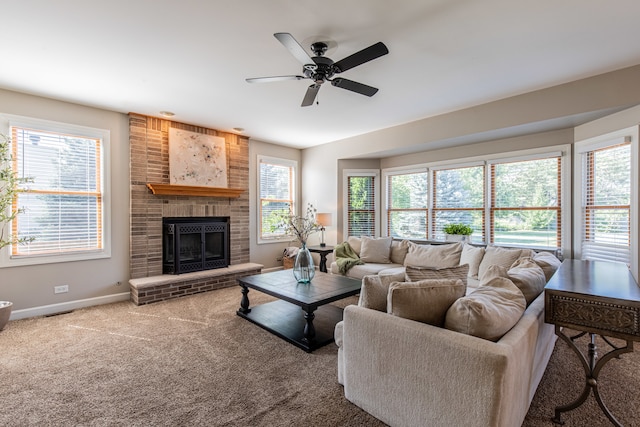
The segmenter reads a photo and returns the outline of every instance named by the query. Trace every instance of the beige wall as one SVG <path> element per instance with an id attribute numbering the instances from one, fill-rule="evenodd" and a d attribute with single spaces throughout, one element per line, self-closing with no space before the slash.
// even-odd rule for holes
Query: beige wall
<path id="1" fill-rule="evenodd" d="M 302 177 L 304 199 L 318 191 L 313 183 L 319 176 L 326 176 L 321 197 L 336 206 L 336 215 L 341 216 L 342 159 L 380 159 L 380 168 L 385 168 L 467 157 L 487 155 L 518 149 L 548 146 L 573 142 L 573 127 L 597 115 L 629 108 L 640 103 L 640 65 L 621 70 L 457 111 L 303 150 L 302 159 L 304 167 Z M 403 149 L 404 155 L 390 154 Z M 446 144 L 452 144 L 453 148 L 441 149 Z"/>
<path id="2" fill-rule="evenodd" d="M 83 306 L 119 300 L 128 299 L 129 261 L 129 151 L 127 115 L 8 91 L 0 90 L 0 113 L 12 114 L 109 130 L 111 151 L 111 220 L 112 254 L 110 258 L 94 260 L 28 266 L 0 268 L 0 299 L 12 301 L 14 305 L 12 319 L 62 311 Z M 69 285 L 69 293 L 54 294 L 53 286 Z"/>

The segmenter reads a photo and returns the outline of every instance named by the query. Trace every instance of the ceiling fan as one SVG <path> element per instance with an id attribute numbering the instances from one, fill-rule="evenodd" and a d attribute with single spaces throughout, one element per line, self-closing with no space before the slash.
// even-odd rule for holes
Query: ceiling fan
<path id="1" fill-rule="evenodd" d="M 328 48 L 327 43 L 320 41 L 311 44 L 311 50 L 315 56 L 311 57 L 290 33 L 275 33 L 274 37 L 284 45 L 297 60 L 303 64 L 302 75 L 291 75 L 267 77 L 247 78 L 246 81 L 250 83 L 257 83 L 290 80 L 310 79 L 314 82 L 308 88 L 302 102 L 301 107 L 313 105 L 321 85 L 326 81 L 330 81 L 332 86 L 352 91 L 370 97 L 376 93 L 379 89 L 347 79 L 333 76 L 389 53 L 387 47 L 381 42 L 376 43 L 334 63 L 330 58 L 323 56 Z"/>

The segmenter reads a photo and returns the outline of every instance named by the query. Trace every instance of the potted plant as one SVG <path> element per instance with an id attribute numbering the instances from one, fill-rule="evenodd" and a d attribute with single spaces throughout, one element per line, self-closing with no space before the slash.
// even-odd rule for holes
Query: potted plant
<path id="1" fill-rule="evenodd" d="M 465 224 L 461 223 L 452 223 L 446 225 L 443 229 L 446 236 L 446 241 L 455 241 L 470 242 L 471 239 L 470 236 L 473 233 L 473 229 L 469 226 Z"/>
<path id="2" fill-rule="evenodd" d="M 11 153 L 10 139 L 6 136 L 0 133 L 0 250 L 7 246 L 17 243 L 24 243 L 34 240 L 30 237 L 19 237 L 11 234 L 10 226 L 10 222 L 16 218 L 23 210 L 14 206 L 13 202 L 16 195 L 19 191 L 19 185 L 31 181 L 29 178 L 21 178 L 16 175 L 12 168 L 11 162 L 12 158 Z M 0 330 L 2 330 L 8 321 L 10 316 L 13 304 L 8 301 L 0 301 Z"/>

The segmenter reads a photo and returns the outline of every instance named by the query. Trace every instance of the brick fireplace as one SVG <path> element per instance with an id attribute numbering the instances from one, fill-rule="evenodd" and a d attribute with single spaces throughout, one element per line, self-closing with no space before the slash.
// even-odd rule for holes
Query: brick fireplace
<path id="1" fill-rule="evenodd" d="M 230 217 L 230 267 L 249 264 L 249 143 L 247 137 L 132 113 L 129 116 L 130 146 L 130 224 L 130 269 L 131 279 L 141 279 L 157 277 L 163 275 L 162 244 L 163 217 Z M 169 131 L 171 127 L 225 138 L 227 165 L 228 187 L 232 188 L 243 189 L 239 197 L 223 197 L 168 195 L 153 194 L 147 186 L 148 183 L 169 183 Z M 199 292 L 210 290 L 206 285 L 203 290 L 201 282 L 212 282 L 210 277 L 197 276 L 200 278 L 185 278 L 184 281 L 196 280 L 195 286 Z M 217 280 L 210 288 L 223 287 L 231 284 L 235 285 L 235 278 L 228 280 Z M 134 299 L 132 283 L 132 297 L 136 303 L 152 302 L 160 299 L 154 298 L 141 302 L 138 294 Z M 166 283 L 166 278 L 158 281 Z M 235 272 L 239 270 L 231 268 Z"/>

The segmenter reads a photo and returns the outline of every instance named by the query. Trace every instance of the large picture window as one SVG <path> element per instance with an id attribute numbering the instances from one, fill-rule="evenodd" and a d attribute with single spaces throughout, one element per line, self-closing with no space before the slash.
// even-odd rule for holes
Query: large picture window
<path id="1" fill-rule="evenodd" d="M 473 230 L 473 241 L 484 241 L 484 208 L 485 204 L 484 191 L 484 165 L 477 165 L 457 168 L 437 169 L 433 170 L 433 208 L 432 212 L 433 220 L 433 235 L 435 239 L 441 240 L 445 238 L 443 228 L 449 223 L 460 223 L 470 226 Z"/>
<path id="2" fill-rule="evenodd" d="M 555 248 L 561 248 L 561 158 L 559 154 L 547 158 L 495 163 L 490 164 L 491 178 L 490 241 L 497 244 Z"/>
<path id="3" fill-rule="evenodd" d="M 109 256 L 107 196 L 105 182 L 107 175 L 106 167 L 108 156 L 108 131 L 31 119 L 10 119 L 10 131 L 12 147 L 13 170 L 20 178 L 29 178 L 30 182 L 22 184 L 13 205 L 24 210 L 11 224 L 13 234 L 20 238 L 27 237 L 34 238 L 31 242 L 11 245 L 8 264 L 26 264 L 54 262 Z"/>
<path id="4" fill-rule="evenodd" d="M 259 183 L 259 223 L 258 228 L 259 232 L 258 241 L 263 243 L 287 237 L 285 230 L 278 224 L 282 215 L 287 215 L 295 211 L 295 189 L 296 161 L 260 156 L 258 157 L 259 171 L 258 175 Z"/>
<path id="5" fill-rule="evenodd" d="M 427 239 L 428 218 L 427 211 L 428 193 L 428 174 L 425 170 L 417 172 L 389 175 L 387 179 L 387 235 L 397 238 L 406 239 Z"/>

